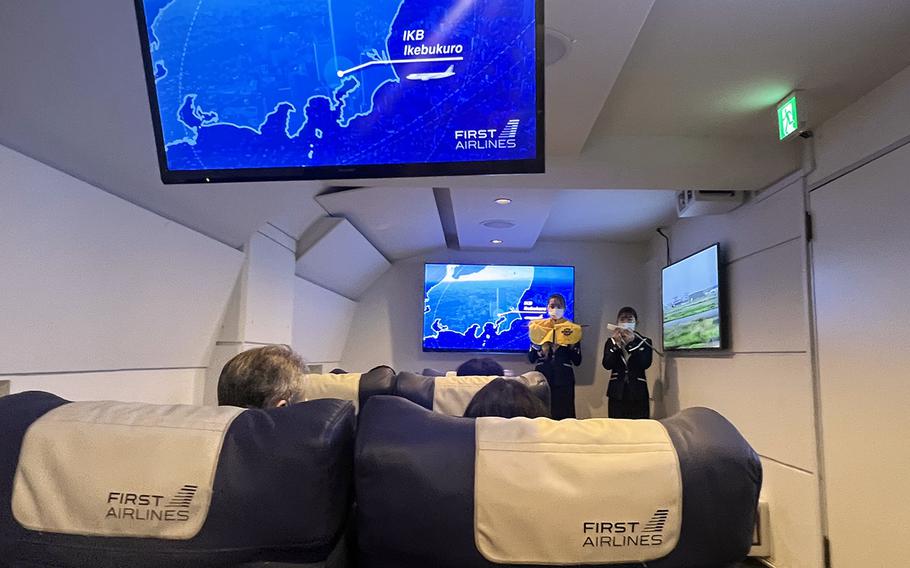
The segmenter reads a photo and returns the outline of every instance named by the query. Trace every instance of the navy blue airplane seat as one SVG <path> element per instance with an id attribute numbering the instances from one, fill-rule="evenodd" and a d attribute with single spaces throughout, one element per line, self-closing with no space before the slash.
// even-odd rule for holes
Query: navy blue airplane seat
<path id="1" fill-rule="evenodd" d="M 373 395 L 394 394 L 396 374 L 392 368 L 385 366 L 380 366 L 364 373 L 347 373 L 338 368 L 329 373 L 319 374 L 305 374 L 301 376 L 296 387 L 298 392 L 299 400 L 311 400 L 331 398 L 355 402 L 355 411 L 359 411 Z"/>
<path id="2" fill-rule="evenodd" d="M 425 376 L 429 377 L 433 377 L 446 376 L 447 372 L 431 368 L 425 368 L 419 373 Z"/>
<path id="3" fill-rule="evenodd" d="M 478 390 L 499 376 L 457 376 L 453 375 L 435 376 L 421 375 L 409 372 L 399 372 L 396 378 L 394 394 L 407 399 L 427 409 L 452 416 L 462 416 L 467 406 Z M 502 377 L 508 380 L 519 381 L 528 386 L 532 393 L 543 401 L 547 408 L 550 409 L 550 390 L 548 382 L 542 373 L 532 371 L 516 377 Z"/>
<path id="4" fill-rule="evenodd" d="M 0 566 L 103 567 L 162 567 L 235 566 L 250 562 L 270 561 L 323 566 L 328 557 L 336 557 L 351 511 L 355 417 L 353 403 L 339 400 L 317 400 L 269 410 L 246 410 L 229 407 L 164 406 L 132 403 L 70 402 L 45 392 L 28 392 L 0 398 L 0 549 Z"/>
<path id="5" fill-rule="evenodd" d="M 602 419 L 555 421 L 545 419 L 461 418 L 437 414 L 399 397 L 375 397 L 360 417 L 355 453 L 355 490 L 358 497 L 357 528 L 360 567 L 367 568 L 490 568 L 496 566 L 647 566 L 651 568 L 687 568 L 721 566 L 744 559 L 750 548 L 762 473 L 759 457 L 729 421 L 710 409 L 692 408 L 659 422 Z"/>

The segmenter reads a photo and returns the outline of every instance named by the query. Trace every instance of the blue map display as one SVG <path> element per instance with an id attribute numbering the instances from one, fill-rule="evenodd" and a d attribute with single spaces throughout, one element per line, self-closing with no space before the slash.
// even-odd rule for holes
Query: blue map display
<path id="1" fill-rule="evenodd" d="M 535 20 L 535 0 L 143 0 L 146 31 L 168 170 L 175 171 L 468 162 L 533 159 L 537 156 Z"/>
<path id="2" fill-rule="evenodd" d="M 528 321 L 544 317 L 548 297 L 554 293 L 561 293 L 567 300 L 566 318 L 573 319 L 574 293 L 574 267 L 556 266 L 526 266 L 427 264 L 425 268 L 424 301 L 423 349 L 427 351 L 467 351 L 522 352 L 529 350 Z"/>

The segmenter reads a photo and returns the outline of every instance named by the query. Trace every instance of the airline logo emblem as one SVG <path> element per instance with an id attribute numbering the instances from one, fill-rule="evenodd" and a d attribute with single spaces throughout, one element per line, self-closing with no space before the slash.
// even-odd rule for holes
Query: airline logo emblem
<path id="1" fill-rule="evenodd" d="M 661 546 L 664 542 L 664 532 L 669 514 L 669 509 L 657 509 L 646 524 L 639 521 L 583 522 L 582 531 L 584 541 L 581 548 L 600 548 L 643 547 Z"/>
<path id="2" fill-rule="evenodd" d="M 131 492 L 125 491 L 109 491 L 106 501 L 106 509 L 105 520 L 111 519 L 154 522 L 184 522 L 189 521 L 192 504 L 198 489 L 196 485 L 187 484 L 182 487 L 168 500 L 164 495 Z"/>
<path id="3" fill-rule="evenodd" d="M 517 147 L 517 137 L 521 119 L 510 119 L 503 129 L 490 128 L 486 129 L 472 129 L 454 130 L 455 150 L 513 149 Z"/>
<path id="4" fill-rule="evenodd" d="M 507 124 L 505 128 L 501 131 L 499 135 L 499 139 L 515 139 L 517 134 L 518 128 L 520 123 L 520 119 L 511 119 Z"/>

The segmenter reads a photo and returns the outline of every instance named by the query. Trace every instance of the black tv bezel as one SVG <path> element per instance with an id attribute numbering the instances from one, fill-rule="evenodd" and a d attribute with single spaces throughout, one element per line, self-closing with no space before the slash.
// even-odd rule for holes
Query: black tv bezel
<path id="1" fill-rule="evenodd" d="M 715 354 L 729 351 L 729 344 L 727 326 L 727 305 L 726 282 L 723 259 L 723 249 L 718 241 L 710 245 L 690 254 L 685 257 L 665 266 L 661 270 L 660 294 L 661 298 L 660 307 L 661 342 L 664 353 L 668 353 L 688 355 L 697 354 Z M 720 334 L 720 343 L 718 347 L 687 348 L 677 347 L 668 348 L 665 343 L 663 292 L 664 288 L 664 272 L 669 269 L 715 247 L 717 248 L 716 263 L 718 286 L 718 306 Z"/>
<path id="2" fill-rule="evenodd" d="M 364 179 L 514 174 L 533 174 L 545 172 L 545 119 L 544 0 L 535 0 L 535 25 L 536 111 L 537 124 L 536 156 L 530 159 L 482 161 L 385 164 L 350 166 L 325 166 L 270 168 L 248 168 L 205 170 L 171 170 L 168 166 L 158 103 L 143 0 L 134 0 L 140 39 L 140 46 L 154 132 L 161 180 L 165 184 L 228 183 L 240 182 L 298 181 Z"/>
<path id="3" fill-rule="evenodd" d="M 512 264 L 445 262 L 424 262 L 421 295 L 422 301 L 420 306 L 426 306 L 426 266 L 431 265 L 485 266 L 498 267 L 520 267 L 543 268 L 571 268 L 573 272 L 572 284 L 573 308 L 577 304 L 576 279 L 577 267 L 573 265 L 545 264 Z M 421 347 L 423 353 L 475 353 L 511 355 L 524 354 L 529 350 L 494 350 L 472 349 L 459 349 L 427 348 L 424 343 L 423 327 L 424 321 L 421 316 L 420 329 Z"/>

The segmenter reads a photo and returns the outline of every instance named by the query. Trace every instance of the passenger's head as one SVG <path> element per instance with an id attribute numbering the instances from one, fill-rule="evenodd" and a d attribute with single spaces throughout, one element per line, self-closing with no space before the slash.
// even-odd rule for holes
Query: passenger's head
<path id="1" fill-rule="evenodd" d="M 638 318 L 636 310 L 633 307 L 625 306 L 618 311 L 617 318 L 617 324 L 621 325 L 626 324 L 632 324 L 631 329 L 635 330 L 634 329 L 635 324 L 637 324 Z"/>
<path id="2" fill-rule="evenodd" d="M 466 361 L 457 368 L 456 373 L 459 376 L 503 376 L 504 370 L 500 364 L 491 358 L 486 357 L 482 358 L 473 358 Z"/>
<path id="3" fill-rule="evenodd" d="M 525 384 L 517 380 L 512 379 L 496 378 L 477 392 L 465 410 L 464 416 L 474 418 L 488 416 L 492 416 L 508 418 L 521 417 L 533 418 L 550 416 L 548 408 Z"/>
<path id="4" fill-rule="evenodd" d="M 562 294 L 554 293 L 549 296 L 547 304 L 547 310 L 549 317 L 556 319 L 561 319 L 564 315 L 566 307 L 566 299 Z"/>
<path id="5" fill-rule="evenodd" d="M 242 352 L 231 359 L 223 368 L 218 383 L 218 404 L 249 408 L 268 408 L 285 406 L 293 401 L 295 384 L 299 376 L 305 372 L 303 359 L 286 345 L 271 345 Z"/>

